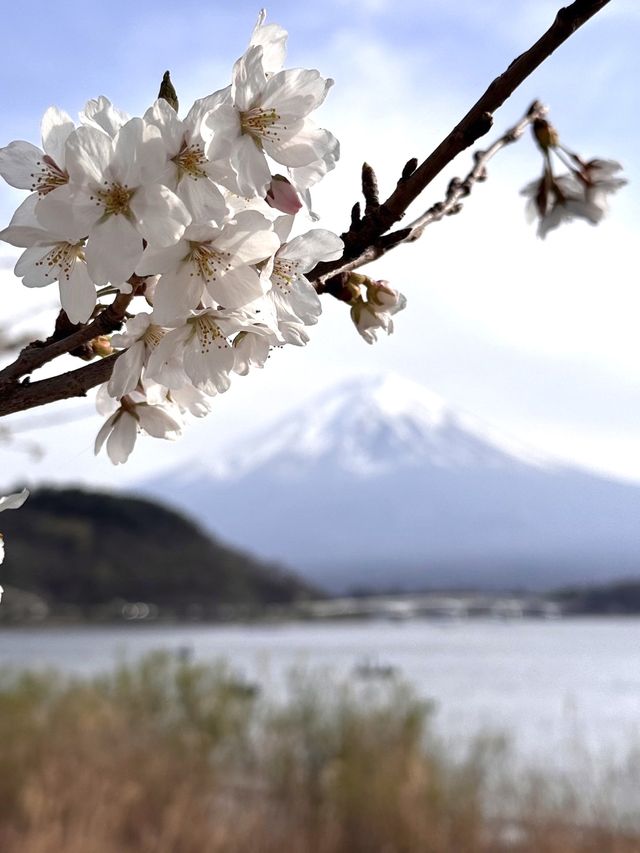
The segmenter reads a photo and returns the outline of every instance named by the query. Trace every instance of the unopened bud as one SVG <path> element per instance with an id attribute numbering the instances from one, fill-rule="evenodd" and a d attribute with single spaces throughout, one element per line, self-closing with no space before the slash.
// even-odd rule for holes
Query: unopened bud
<path id="1" fill-rule="evenodd" d="M 388 281 L 382 280 L 375 281 L 369 280 L 366 286 L 368 301 L 375 305 L 383 307 L 390 311 L 398 305 L 402 298 L 401 294 L 390 286 Z"/>
<path id="2" fill-rule="evenodd" d="M 94 338 L 90 343 L 91 349 L 94 355 L 101 357 L 106 357 L 113 354 L 114 350 L 109 337 L 105 335 Z"/>
<path id="3" fill-rule="evenodd" d="M 160 88 L 158 95 L 158 99 L 163 99 L 177 112 L 179 107 L 179 103 L 176 91 L 170 78 L 170 73 L 167 69 L 163 76 Z"/>
<path id="4" fill-rule="evenodd" d="M 550 148 L 557 146 L 559 142 L 559 137 L 557 132 L 553 126 L 547 121 L 541 118 L 536 118 L 533 124 L 533 134 L 540 148 L 545 152 Z"/>
<path id="5" fill-rule="evenodd" d="M 362 286 L 371 280 L 364 275 L 353 272 L 349 274 L 344 283 L 344 290 L 349 294 L 350 298 L 344 300 L 349 302 L 353 306 L 363 301 L 363 295 Z"/>
<path id="6" fill-rule="evenodd" d="M 286 177 L 278 174 L 273 176 L 265 198 L 268 205 L 287 214 L 294 215 L 301 209 L 302 203 L 295 189 Z"/>

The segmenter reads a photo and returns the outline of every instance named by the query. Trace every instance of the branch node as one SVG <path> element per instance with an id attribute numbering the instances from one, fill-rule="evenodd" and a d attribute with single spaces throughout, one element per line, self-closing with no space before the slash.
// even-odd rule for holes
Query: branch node
<path id="1" fill-rule="evenodd" d="M 365 162 L 362 167 L 362 174 L 361 178 L 362 184 L 362 192 L 365 199 L 365 217 L 377 210 L 380 206 L 377 180 L 374 169 L 369 164 Z"/>
<path id="2" fill-rule="evenodd" d="M 408 180 L 411 176 L 416 170 L 418 166 L 418 159 L 414 157 L 409 159 L 402 170 L 401 177 L 398 182 L 398 185 Z"/>

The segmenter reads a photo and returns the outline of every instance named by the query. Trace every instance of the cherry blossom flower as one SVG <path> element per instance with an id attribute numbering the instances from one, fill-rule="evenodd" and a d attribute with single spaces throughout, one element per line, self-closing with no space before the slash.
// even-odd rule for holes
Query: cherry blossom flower
<path id="1" fill-rule="evenodd" d="M 182 239 L 174 246 L 163 249 L 147 249 L 136 271 L 141 275 L 163 273 L 154 291 L 154 315 L 157 322 L 168 326 L 186 316 L 199 305 L 206 290 L 218 306 L 231 309 L 240 308 L 263 295 L 265 288 L 260 276 L 252 265 L 269 258 L 281 244 L 269 220 L 256 211 L 246 211 L 238 214 L 233 221 L 219 228 L 211 224 L 192 225 L 187 228 Z"/>
<path id="2" fill-rule="evenodd" d="M 322 310 L 320 300 L 313 286 L 304 275 L 319 262 L 333 260 L 340 257 L 344 248 L 344 242 L 332 232 L 322 229 L 315 229 L 284 243 L 293 224 L 293 217 L 283 216 L 274 222 L 274 228 L 283 244 L 276 253 L 271 263 L 265 270 L 269 275 L 271 288 L 267 296 L 273 303 L 275 309 L 282 342 L 299 345 L 309 339 L 295 327 L 313 325 L 317 322 Z"/>
<path id="3" fill-rule="evenodd" d="M 98 285 L 125 281 L 132 275 L 143 254 L 143 237 L 151 246 L 175 245 L 192 219 L 184 204 L 170 189 L 159 182 L 166 165 L 166 153 L 159 129 L 138 118 L 133 118 L 120 128 L 113 139 L 100 130 L 86 126 L 78 128 L 67 140 L 67 165 L 71 184 L 67 198 L 52 199 L 47 195 L 37 204 L 36 213 L 43 225 L 53 228 L 57 222 L 60 227 L 82 215 L 89 237 L 85 253 L 90 277 Z"/>
<path id="4" fill-rule="evenodd" d="M 221 326 L 221 322 L 229 323 L 229 313 L 221 312 L 211 309 L 205 309 L 196 312 L 181 325 L 166 334 L 150 356 L 147 371 L 150 377 L 170 389 L 175 383 L 175 372 L 168 369 L 178 353 L 185 374 L 196 388 L 207 391 L 211 387 L 221 394 L 230 387 L 230 374 L 234 366 L 234 354 L 226 335 Z"/>
<path id="5" fill-rule="evenodd" d="M 206 151 L 208 158 L 214 160 L 227 157 L 237 177 L 240 194 L 248 196 L 263 196 L 271 179 L 271 173 L 265 154 L 282 165 L 293 167 L 306 166 L 324 157 L 327 146 L 326 133 L 308 119 L 308 114 L 321 105 L 333 81 L 323 78 L 316 70 L 288 69 L 267 76 L 263 63 L 264 47 L 258 44 L 250 47 L 235 64 L 231 92 L 231 103 L 221 105 L 209 113 L 205 120 L 213 134 Z"/>
<path id="6" fill-rule="evenodd" d="M 607 195 L 616 191 L 628 182 L 615 174 L 622 169 L 621 165 L 615 161 L 596 159 L 587 162 L 558 144 L 556 139 L 556 147 L 570 158 L 569 164 L 572 168 L 569 172 L 559 176 L 553 174 L 549 152 L 544 153 L 545 164 L 542 178 L 529 184 L 520 193 L 528 197 L 527 214 L 528 221 L 538 220 L 537 234 L 541 238 L 564 222 L 568 222 L 577 218 L 586 220 L 593 225 L 598 225 L 608 210 Z"/>
<path id="7" fill-rule="evenodd" d="M 263 368 L 268 357 L 272 345 L 276 343 L 274 336 L 256 333 L 248 331 L 242 331 L 233 340 L 234 365 L 233 370 L 240 375 L 247 375 L 251 367 Z"/>
<path id="8" fill-rule="evenodd" d="M 627 180 L 615 174 L 623 169 L 621 164 L 615 161 L 595 158 L 583 164 L 577 173 L 578 178 L 583 181 L 585 188 L 585 199 L 588 204 L 600 212 L 603 217 L 608 211 L 607 195 L 615 192 L 627 184 Z"/>
<path id="9" fill-rule="evenodd" d="M 192 109 L 183 122 L 179 119 L 174 109 L 163 99 L 158 99 L 145 114 L 144 120 L 159 129 L 165 147 L 167 159 L 167 169 L 163 178 L 164 184 L 182 200 L 195 221 L 212 220 L 221 225 L 227 212 L 224 197 L 214 181 L 224 177 L 221 167 L 207 159 L 204 152 L 205 141 L 201 133 L 201 118 L 199 109 Z"/>
<path id="10" fill-rule="evenodd" d="M 138 433 L 142 431 L 156 438 L 175 440 L 182 430 L 182 425 L 167 408 L 160 405 L 151 405 L 145 401 L 137 402 L 134 395 L 123 397 L 116 409 L 109 416 L 96 436 L 94 450 L 95 456 L 99 453 L 105 443 L 108 456 L 114 465 L 126 462 L 135 444 Z M 99 391 L 97 403 L 99 412 L 107 413 L 114 403 L 103 392 Z"/>
<path id="11" fill-rule="evenodd" d="M 111 339 L 112 346 L 125 348 L 125 352 L 117 359 L 110 379 L 107 386 L 110 396 L 119 399 L 133 391 L 139 384 L 144 366 L 153 350 L 158 344 L 167 330 L 151 322 L 151 315 L 146 313 L 140 313 L 128 321 L 125 333 L 113 335 Z"/>
<path id="12" fill-rule="evenodd" d="M 0 150 L 0 174 L 11 186 L 21 189 L 28 189 L 38 197 L 43 197 L 66 186 L 69 180 L 69 176 L 66 170 L 66 141 L 75 128 L 75 124 L 68 114 L 55 107 L 51 107 L 44 114 L 41 126 L 43 150 L 26 141 L 15 141 Z"/>
<path id="13" fill-rule="evenodd" d="M 66 231 L 40 227 L 34 216 L 31 225 L 10 225 L 0 233 L 0 238 L 12 245 L 26 249 L 15 266 L 15 275 L 23 279 L 23 284 L 28 287 L 43 287 L 57 280 L 59 284 L 61 304 L 72 324 L 86 322 L 91 316 L 96 304 L 96 288 L 88 273 L 85 257 L 85 240 L 83 234 L 84 228 L 82 222 L 69 222 Z"/>
<path id="14" fill-rule="evenodd" d="M 321 105 L 333 82 L 314 70 L 284 69 L 287 33 L 280 25 L 268 24 L 261 10 L 244 55 L 235 63 L 230 85 L 196 101 L 182 120 L 167 100 L 159 97 L 141 118 L 128 116 L 103 95 L 86 103 L 77 127 L 66 113 L 51 107 L 42 121 L 43 150 L 26 142 L 15 142 L 0 151 L 0 172 L 12 185 L 30 191 L 0 238 L 24 250 L 14 270 L 28 288 L 59 281 L 61 305 L 72 323 L 84 324 L 94 315 L 96 300 L 117 290 L 132 294 L 126 328 L 117 335 L 97 337 L 85 347 L 90 354 L 115 357 L 110 379 L 99 389 L 97 404 L 105 419 L 96 439 L 96 454 L 104 447 L 113 464 L 126 462 L 140 433 L 174 439 L 181 431 L 183 414 L 201 418 L 211 410 L 213 396 L 228 389 L 232 375 L 263 367 L 273 347 L 308 342 L 307 328 L 318 321 L 321 303 L 306 275 L 319 261 L 337 260 L 344 248 L 339 237 L 320 228 L 289 240 L 294 215 L 306 205 L 313 219 L 309 191 L 335 164 L 340 153 L 337 139 L 311 122 L 310 113 Z M 398 308 L 367 297 L 379 323 Z M 137 297 L 143 296 L 151 310 L 136 313 Z"/>
<path id="15" fill-rule="evenodd" d="M 406 307 L 406 299 L 403 294 L 390 287 L 387 281 L 373 281 L 357 274 L 354 279 L 365 279 L 363 285 L 366 292 L 366 301 L 362 296 L 358 296 L 353 300 L 351 310 L 351 317 L 359 333 L 368 344 L 376 343 L 378 330 L 382 330 L 388 334 L 392 334 L 394 327 L 392 316 Z"/>

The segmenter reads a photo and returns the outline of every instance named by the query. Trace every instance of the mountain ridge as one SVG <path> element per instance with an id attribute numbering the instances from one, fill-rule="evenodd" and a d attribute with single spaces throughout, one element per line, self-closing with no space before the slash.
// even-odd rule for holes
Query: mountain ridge
<path id="1" fill-rule="evenodd" d="M 269 559 L 281 560 L 314 582 L 338 592 L 354 587 L 407 589 L 462 585 L 537 588 L 586 580 L 603 581 L 640 570 L 640 489 L 567 465 L 503 435 L 493 427 L 448 405 L 442 398 L 404 378 L 387 374 L 350 378 L 325 391 L 229 451 L 223 464 L 200 465 L 181 466 L 141 485 L 144 490 L 169 496 L 224 538 Z"/>

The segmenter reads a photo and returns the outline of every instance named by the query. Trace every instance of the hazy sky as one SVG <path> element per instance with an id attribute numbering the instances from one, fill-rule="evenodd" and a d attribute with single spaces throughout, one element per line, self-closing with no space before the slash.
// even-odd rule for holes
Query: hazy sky
<path id="1" fill-rule="evenodd" d="M 284 413 L 290 405 L 351 372 L 391 368 L 424 384 L 451 401 L 545 452 L 640 481 L 640 287 L 637 257 L 640 224 L 639 75 L 640 7 L 635 0 L 615 0 L 539 69 L 495 117 L 495 136 L 521 115 L 535 96 L 547 103 L 565 144 L 584 155 L 620 159 L 631 184 L 613 198 L 609 218 L 598 229 L 578 222 L 537 241 L 534 227 L 526 224 L 520 188 L 540 174 L 540 159 L 528 139 L 503 154 L 491 166 L 489 182 L 477 188 L 462 214 L 428 229 L 420 243 L 401 248 L 368 269 L 407 294 L 408 308 L 397 317 L 396 334 L 370 348 L 355 334 L 345 306 L 329 301 L 306 349 L 287 348 L 274 354 L 264 371 L 236 378 L 205 423 L 197 423 L 178 444 L 142 439 L 128 464 L 115 470 L 105 458 L 93 459 L 92 443 L 101 420 L 91 415 L 65 427 L 41 427 L 48 417 L 91 412 L 91 405 L 74 401 L 6 420 L 6 426 L 31 425 L 10 444 L 0 444 L 0 492 L 20 477 L 127 483 L 154 466 L 189 458 L 196 448 L 214 452 L 236 434 Z M 316 68 L 337 82 L 317 119 L 342 141 L 342 161 L 313 196 L 324 226 L 340 232 L 357 197 L 359 166 L 365 159 L 376 167 L 383 191 L 390 190 L 409 156 L 425 157 L 497 74 L 549 26 L 558 4 L 544 0 L 472 0 L 327 2 L 319 4 L 273 2 L 268 17 L 290 30 L 288 65 Z M 228 83 L 232 63 L 244 50 L 259 7 L 251 3 L 138 1 L 47 3 L 38 1 L 4 10 L 0 72 L 0 145 L 21 138 L 37 143 L 42 112 L 53 103 L 76 115 L 87 99 L 103 93 L 131 114 L 141 114 L 155 97 L 163 70 L 170 68 L 183 105 Z M 0 244 L 1 317 L 15 320 L 42 303 L 54 305 L 54 291 L 26 291 L 10 271 L 13 248 Z M 448 179 L 468 169 L 469 154 L 462 155 L 430 189 L 419 206 L 425 209 L 440 197 Z M 0 186 L 0 219 L 6 223 L 21 193 Z M 36 440 L 46 454 L 37 466 L 19 447 Z M 46 314 L 22 324 L 46 332 Z"/>

